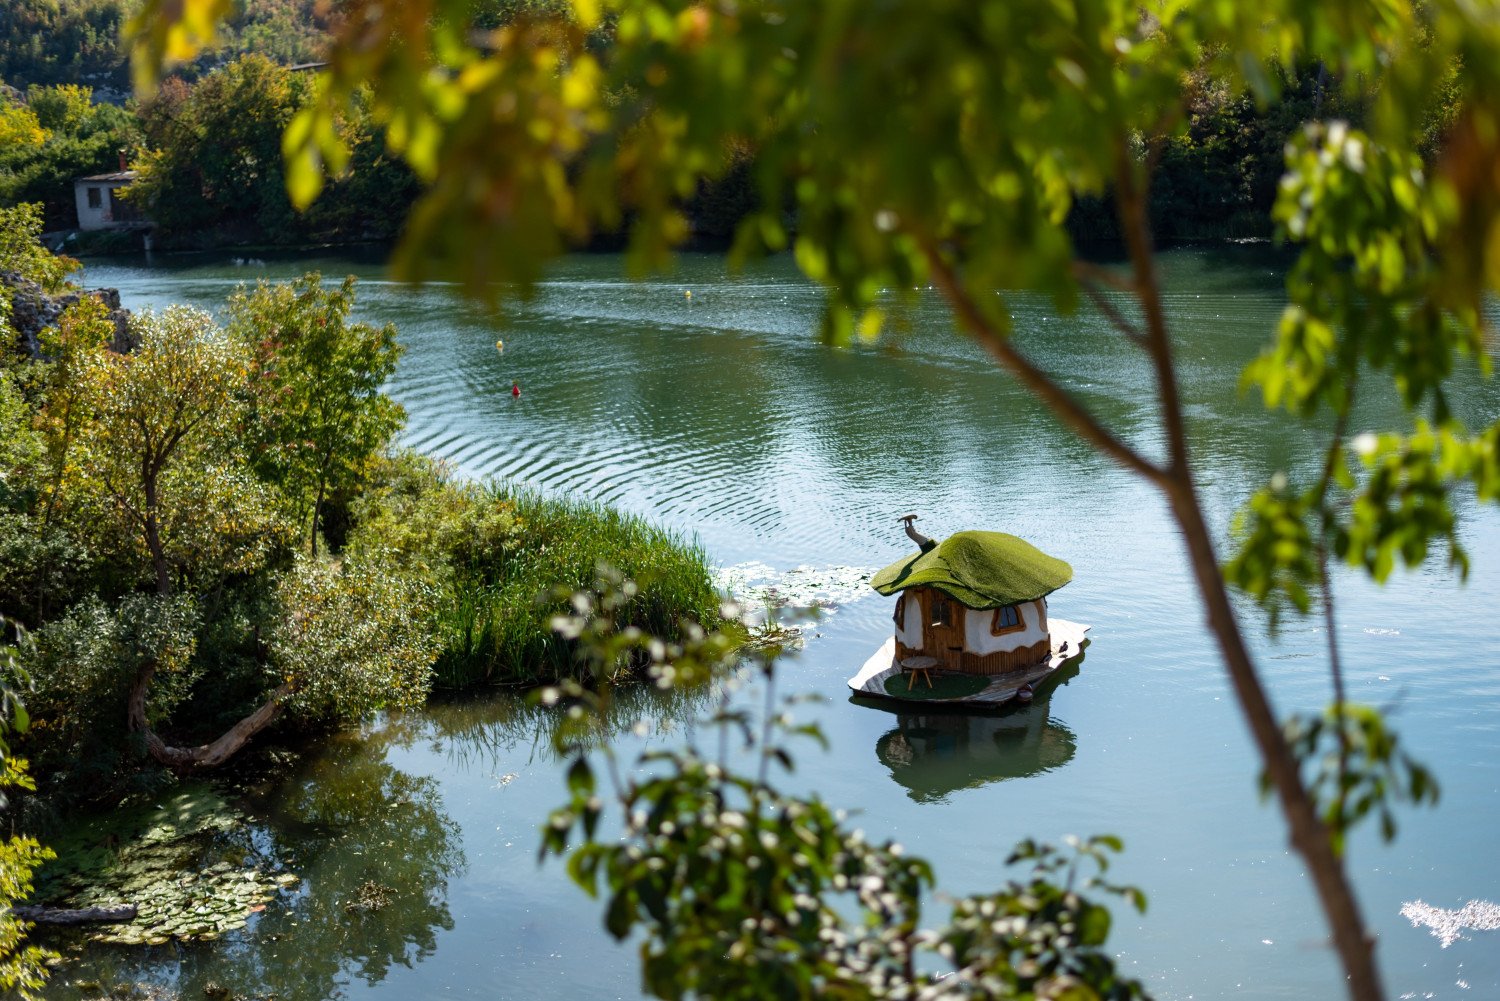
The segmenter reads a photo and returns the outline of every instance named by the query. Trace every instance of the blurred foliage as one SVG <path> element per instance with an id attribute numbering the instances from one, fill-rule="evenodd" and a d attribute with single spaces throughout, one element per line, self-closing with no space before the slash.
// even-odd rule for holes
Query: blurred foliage
<path id="1" fill-rule="evenodd" d="M 954 898 L 947 926 L 923 928 L 923 905 L 935 882 L 931 865 L 892 842 L 872 842 L 820 799 L 781 794 L 772 782 L 772 770 L 793 770 L 792 739 L 824 740 L 816 727 L 795 722 L 795 699 L 776 704 L 772 657 L 759 658 L 766 702 L 758 718 L 725 696 L 717 712 L 699 726 L 720 749 L 717 759 L 705 757 L 693 742 L 684 750 L 650 750 L 633 763 L 617 762 L 610 748 L 587 739 L 596 720 L 607 716 L 611 690 L 570 684 L 541 693 L 542 701 L 568 700 L 571 725 L 558 729 L 558 751 L 571 759 L 566 772 L 569 801 L 543 826 L 542 854 L 565 857 L 572 880 L 604 903 L 604 925 L 616 939 L 640 938 L 643 989 L 653 996 L 733 998 L 1134 998 L 1146 996 L 1142 985 L 1120 973 L 1105 948 L 1112 916 L 1091 894 L 1121 895 L 1144 911 L 1145 898 L 1133 887 L 1112 885 L 1102 878 L 1121 842 L 1109 836 L 1070 841 L 1069 852 L 1026 840 L 1005 861 L 1030 865 L 1031 873 L 993 892 Z M 613 664 L 640 657 L 660 685 L 677 688 L 721 675 L 734 638 L 697 629 L 676 643 L 626 624 L 640 588 L 603 566 L 594 588 L 574 595 L 571 612 L 556 619 L 558 632 L 579 643 L 600 677 Z M 734 743 L 751 771 L 740 771 L 726 750 Z"/>
<path id="2" fill-rule="evenodd" d="M 1426 768 L 1399 749 L 1399 737 L 1388 726 L 1383 711 L 1369 706 L 1346 703 L 1332 707 L 1320 715 L 1294 715 L 1285 722 L 1286 739 L 1312 774 L 1308 786 L 1319 805 L 1338 852 L 1344 851 L 1347 834 L 1359 821 L 1372 814 L 1378 818 L 1381 837 L 1388 842 L 1395 838 L 1397 827 L 1393 804 L 1436 805 L 1440 795 L 1438 783 Z M 1268 780 L 1262 775 L 1262 794 L 1268 790 Z"/>

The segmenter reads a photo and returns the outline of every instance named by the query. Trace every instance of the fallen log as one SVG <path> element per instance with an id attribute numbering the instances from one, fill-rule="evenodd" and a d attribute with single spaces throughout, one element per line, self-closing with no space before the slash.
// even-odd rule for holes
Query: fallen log
<path id="1" fill-rule="evenodd" d="M 95 907 L 80 909 L 71 909 L 40 906 L 16 906 L 11 909 L 14 916 L 22 920 L 43 924 L 72 925 L 91 923 L 129 921 L 137 916 L 137 907 L 133 904 L 122 904 L 105 907 Z"/>

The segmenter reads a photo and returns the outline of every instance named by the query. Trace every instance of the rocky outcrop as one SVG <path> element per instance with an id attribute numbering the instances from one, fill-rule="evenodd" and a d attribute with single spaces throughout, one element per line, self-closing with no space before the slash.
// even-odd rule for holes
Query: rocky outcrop
<path id="1" fill-rule="evenodd" d="M 42 330 L 55 325 L 65 309 L 85 297 L 101 301 L 109 310 L 115 330 L 110 347 L 117 352 L 128 352 L 133 346 L 128 323 L 129 311 L 121 307 L 118 289 L 75 290 L 54 294 L 48 293 L 38 284 L 14 272 L 0 271 L 0 294 L 10 301 L 9 322 L 16 332 L 17 346 L 31 358 L 41 357 L 39 336 Z"/>

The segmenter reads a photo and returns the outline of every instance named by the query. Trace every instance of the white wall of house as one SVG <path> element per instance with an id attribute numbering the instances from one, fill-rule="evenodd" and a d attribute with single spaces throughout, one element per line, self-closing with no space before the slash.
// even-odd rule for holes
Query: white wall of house
<path id="1" fill-rule="evenodd" d="M 897 624 L 896 635 L 897 641 L 912 649 L 920 649 L 923 644 L 922 608 L 920 602 L 903 594 L 901 600 L 903 608 L 902 621 Z"/>
<path id="2" fill-rule="evenodd" d="M 114 195 L 115 190 L 127 186 L 130 181 L 105 181 L 82 179 L 75 182 L 75 198 L 79 227 L 83 230 L 94 230 L 110 228 L 125 220 L 117 218 L 120 208 Z"/>
<path id="3" fill-rule="evenodd" d="M 1025 628 L 993 636 L 991 627 L 994 620 L 995 609 L 983 610 L 965 609 L 964 630 L 966 651 L 981 655 L 1011 651 L 1037 643 L 1047 638 L 1048 634 L 1046 619 L 1045 598 L 1015 606 Z"/>
<path id="4" fill-rule="evenodd" d="M 964 647 L 967 652 L 981 655 L 1011 651 L 1034 644 L 1048 638 L 1046 598 L 1016 606 L 1024 628 L 999 635 L 992 634 L 995 609 L 979 610 L 964 608 L 955 602 L 953 607 L 962 609 L 964 617 Z M 921 649 L 924 645 L 924 626 L 921 603 L 903 594 L 900 621 L 896 623 L 895 637 L 898 642 L 911 649 Z"/>

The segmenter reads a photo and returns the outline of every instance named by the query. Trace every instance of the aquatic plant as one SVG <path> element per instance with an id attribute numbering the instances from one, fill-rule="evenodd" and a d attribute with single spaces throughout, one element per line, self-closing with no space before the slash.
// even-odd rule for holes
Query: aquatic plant
<path id="1" fill-rule="evenodd" d="M 566 609 L 566 595 L 593 582 L 601 562 L 619 568 L 642 581 L 642 598 L 633 608 L 633 625 L 668 636 L 679 636 L 685 619 L 712 626 L 718 624 L 722 597 L 715 587 L 706 553 L 700 547 L 635 516 L 589 501 L 558 498 L 500 483 L 478 484 L 458 479 L 440 463 L 408 451 L 393 453 L 373 475 L 369 488 L 351 507 L 353 523 L 347 546 L 351 554 L 379 552 L 409 573 L 431 581 L 439 590 L 431 621 L 442 648 L 433 669 L 436 688 L 454 690 L 482 684 L 532 684 L 582 674 L 573 646 L 550 630 L 549 619 Z"/>
<path id="2" fill-rule="evenodd" d="M 549 620 L 568 609 L 565 595 L 593 583 L 600 563 L 612 566 L 642 581 L 639 601 L 632 604 L 629 625 L 671 639 L 681 638 L 685 619 L 713 628 L 720 620 L 722 597 L 714 586 L 706 552 L 639 517 L 586 501 L 552 499 L 536 492 L 493 485 L 486 489 L 486 503 L 508 506 L 519 528 L 508 544 L 470 555 L 466 564 L 458 567 L 452 602 L 437 617 L 446 648 L 435 666 L 438 685 L 457 689 L 480 681 L 527 684 L 586 675 L 573 644 L 552 631 Z"/>
<path id="3" fill-rule="evenodd" d="M 158 804 L 119 811 L 104 817 L 77 818 L 58 842 L 59 861 L 45 868 L 38 883 L 37 898 L 55 904 L 81 908 L 134 904 L 138 910 L 129 921 L 91 926 L 88 934 L 94 941 L 123 945 L 162 945 L 173 939 L 210 941 L 245 926 L 251 915 L 264 910 L 280 891 L 299 882 L 277 859 L 261 850 L 247 831 L 247 817 L 206 784 L 190 784 L 161 799 Z"/>

